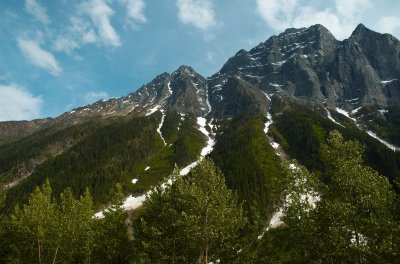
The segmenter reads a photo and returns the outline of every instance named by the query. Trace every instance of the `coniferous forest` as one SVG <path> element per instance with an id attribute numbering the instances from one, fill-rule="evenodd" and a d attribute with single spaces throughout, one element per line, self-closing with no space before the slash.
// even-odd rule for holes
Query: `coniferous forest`
<path id="1" fill-rule="evenodd" d="M 334 129 L 321 144 L 319 155 L 327 168 L 323 171 L 312 171 L 297 163 L 281 163 L 268 159 L 263 162 L 276 162 L 277 170 L 263 176 L 263 170 L 254 166 L 254 173 L 265 180 L 263 192 L 252 189 L 250 179 L 240 178 L 240 162 L 233 160 L 235 170 L 227 172 L 228 177 L 217 167 L 219 151 L 210 158 L 205 158 L 187 177 L 179 177 L 179 168 L 175 168 L 171 176 L 175 179 L 169 186 L 155 188 L 140 209 L 128 214 L 121 207 L 124 196 L 123 187 L 118 182 L 108 193 L 112 204 L 103 219 L 93 218 L 95 208 L 89 187 L 78 198 L 69 187 L 59 193 L 54 192 L 49 179 L 31 193 L 25 203 L 16 205 L 13 209 L 1 215 L 1 261 L 5 263 L 207 263 L 211 262 L 230 263 L 397 263 L 400 250 L 400 230 L 398 197 L 388 180 L 366 164 L 362 157 L 366 147 L 357 141 L 345 139 L 341 133 Z M 238 117 L 221 137 L 220 144 L 224 144 L 225 140 L 234 144 L 229 133 L 257 133 L 259 124 L 256 119 L 245 119 Z M 256 151 L 247 145 L 253 142 L 239 142 L 238 153 L 259 156 L 269 152 L 268 148 Z M 282 212 L 282 224 L 271 229 L 264 220 L 278 211 Z M 236 130 L 235 123 L 246 122 L 245 131 Z M 281 203 L 267 203 L 279 194 Z M 3 207 L 5 198 L 3 191 L 0 196 Z M 251 196 L 261 192 L 264 196 Z M 260 211 L 262 203 L 267 207 Z"/>

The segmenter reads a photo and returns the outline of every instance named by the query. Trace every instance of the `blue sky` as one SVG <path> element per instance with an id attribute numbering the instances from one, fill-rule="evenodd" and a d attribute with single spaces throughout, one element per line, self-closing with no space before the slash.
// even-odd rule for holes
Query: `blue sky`
<path id="1" fill-rule="evenodd" d="M 339 39 L 347 38 L 359 22 L 374 30 L 400 37 L 400 1 L 393 0 L 209 0 L 6 0 L 0 0 L 0 121 L 30 119 L 57 116 L 76 107 L 102 99 L 122 96 L 136 90 L 162 72 L 172 72 L 183 64 L 192 66 L 195 70 L 206 77 L 218 71 L 226 60 L 240 49 L 248 49 L 289 27 L 303 27 L 319 23 L 324 25 Z"/>

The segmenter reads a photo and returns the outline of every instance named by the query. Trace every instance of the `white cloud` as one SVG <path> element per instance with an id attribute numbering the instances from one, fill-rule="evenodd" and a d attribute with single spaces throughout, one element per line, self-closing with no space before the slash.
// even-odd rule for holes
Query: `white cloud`
<path id="1" fill-rule="evenodd" d="M 49 18 L 47 14 L 46 8 L 41 5 L 40 3 L 35 0 L 26 0 L 25 3 L 25 7 L 26 11 L 35 17 L 36 19 L 45 24 L 49 24 L 50 22 Z"/>
<path id="2" fill-rule="evenodd" d="M 15 120 L 28 120 L 40 117 L 41 106 L 43 102 L 42 98 L 33 96 L 31 93 L 24 88 L 14 84 L 6 85 L 0 85 L 0 121 Z"/>
<path id="3" fill-rule="evenodd" d="M 269 26 L 275 29 L 280 30 L 287 28 L 290 26 L 293 15 L 293 11 L 294 11 L 297 5 L 297 0 L 257 0 L 257 10 L 263 19 L 267 22 Z"/>
<path id="4" fill-rule="evenodd" d="M 19 38 L 18 37 L 17 42 L 19 47 L 23 55 L 34 65 L 47 70 L 51 75 L 57 76 L 61 74 L 62 70 L 55 58 L 51 53 L 41 48 L 35 41 Z"/>
<path id="5" fill-rule="evenodd" d="M 206 56 L 206 61 L 209 61 L 210 62 L 214 60 L 214 56 L 215 54 L 213 52 L 209 51 L 207 51 Z"/>
<path id="6" fill-rule="evenodd" d="M 377 28 L 380 32 L 390 33 L 391 34 L 396 35 L 396 33 L 400 34 L 400 17 L 391 16 L 387 16 L 382 18 L 378 21 Z"/>
<path id="7" fill-rule="evenodd" d="M 110 18 L 115 13 L 112 8 L 108 4 L 108 0 L 91 0 L 88 2 L 84 2 L 80 7 L 81 11 L 89 15 L 94 26 L 97 28 L 97 32 L 102 42 L 107 45 L 114 46 L 120 46 L 121 44 L 119 36 L 113 26 L 111 25 Z"/>
<path id="8" fill-rule="evenodd" d="M 72 54 L 75 49 L 79 48 L 79 44 L 72 38 L 60 35 L 56 40 L 53 45 L 53 49 L 56 51 L 62 51 L 68 54 Z"/>
<path id="9" fill-rule="evenodd" d="M 145 5 L 145 4 L 144 0 L 120 0 L 120 3 L 126 7 L 126 9 L 128 21 L 130 21 L 133 27 L 134 26 L 135 28 L 136 23 L 146 23 L 147 19 L 144 13 Z"/>
<path id="10" fill-rule="evenodd" d="M 216 25 L 215 16 L 212 3 L 210 0 L 177 0 L 178 12 L 178 17 L 182 23 L 187 24 L 191 24 L 200 29 L 201 30 L 205 31 L 212 27 Z"/>
<path id="11" fill-rule="evenodd" d="M 350 0 L 352 1 L 346 0 L 335 0 L 336 9 L 338 13 L 342 18 L 347 19 L 351 19 L 358 18 L 368 9 L 372 7 L 370 0 Z"/>
<path id="12" fill-rule="evenodd" d="M 103 99 L 107 99 L 109 96 L 107 92 L 101 91 L 97 92 L 91 91 L 92 92 L 88 92 L 84 97 L 86 103 L 92 103 L 98 100 Z"/>
<path id="13" fill-rule="evenodd" d="M 73 52 L 80 47 L 85 44 L 91 44 L 98 43 L 99 39 L 96 34 L 95 30 L 91 27 L 90 23 L 80 18 L 76 17 L 72 17 L 70 20 L 70 26 L 61 34 L 54 40 L 52 48 L 56 51 L 65 53 L 69 55 L 77 55 Z"/>
<path id="14" fill-rule="evenodd" d="M 334 8 L 317 9 L 307 2 L 299 0 L 257 0 L 257 10 L 259 14 L 267 23 L 270 27 L 278 31 L 281 31 L 289 27 L 307 27 L 316 24 L 321 24 L 328 28 L 337 38 L 342 39 L 348 37 L 361 20 L 363 14 L 372 7 L 371 0 L 333 0 Z"/>

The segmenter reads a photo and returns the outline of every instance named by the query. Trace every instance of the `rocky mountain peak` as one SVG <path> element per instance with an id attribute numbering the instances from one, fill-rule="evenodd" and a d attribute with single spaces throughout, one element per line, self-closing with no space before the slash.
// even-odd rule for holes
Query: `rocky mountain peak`
<path id="1" fill-rule="evenodd" d="M 359 23 L 353 32 L 352 31 L 351 37 L 353 38 L 360 39 L 364 38 L 370 33 L 377 33 L 371 30 L 366 27 L 361 22 L 360 25 Z"/>

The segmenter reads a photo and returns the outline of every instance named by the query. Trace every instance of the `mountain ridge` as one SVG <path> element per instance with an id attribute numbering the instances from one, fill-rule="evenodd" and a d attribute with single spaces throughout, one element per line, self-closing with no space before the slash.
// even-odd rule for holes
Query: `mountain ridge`
<path id="1" fill-rule="evenodd" d="M 225 63 L 218 72 L 206 79 L 189 66 L 182 65 L 172 73 L 161 73 L 148 83 L 126 96 L 98 101 L 92 104 L 76 108 L 42 124 L 37 119 L 35 128 L 25 132 L 26 122 L 17 123 L 12 131 L 2 135 L 0 145 L 0 170 L 0 182 L 10 184 L 10 180 L 22 182 L 15 187 L 22 189 L 41 182 L 44 176 L 55 177 L 59 189 L 67 183 L 60 179 L 66 177 L 73 182 L 77 194 L 83 187 L 79 185 L 89 181 L 96 194 L 102 196 L 98 201 L 105 202 L 103 191 L 108 189 L 95 181 L 103 179 L 109 187 L 113 181 L 120 180 L 128 192 L 141 193 L 161 179 L 168 176 L 175 163 L 182 167 L 190 167 L 209 142 L 216 143 L 218 153 L 229 151 L 241 166 L 240 155 L 234 152 L 241 150 L 243 142 L 230 137 L 221 145 L 217 143 L 227 135 L 235 136 L 248 133 L 238 125 L 233 127 L 232 122 L 255 129 L 263 134 L 256 134 L 260 145 L 270 144 L 284 156 L 296 158 L 318 171 L 319 148 L 328 132 L 333 129 L 338 129 L 350 139 L 357 139 L 368 145 L 369 163 L 392 181 L 400 178 L 399 157 L 400 135 L 399 81 L 400 71 L 400 42 L 389 35 L 376 33 L 359 24 L 349 39 L 338 41 L 323 25 L 315 25 L 308 28 L 288 29 L 283 33 L 271 37 L 248 51 L 240 50 Z M 82 166 L 74 181 L 71 168 L 59 170 L 69 162 Z M 130 161 L 131 154 L 120 146 L 133 146 L 139 160 Z M 226 174 L 240 182 L 242 178 L 231 171 L 221 161 L 219 165 L 228 170 Z M 376 49 L 376 55 L 367 47 L 381 45 L 381 41 L 386 45 L 384 50 Z M 261 182 L 269 178 L 260 170 L 256 176 Z M 260 152 L 264 156 L 273 155 L 270 146 Z M 104 159 L 104 165 L 91 162 L 91 156 L 93 160 Z M 140 179 L 137 185 L 131 183 L 129 177 Z M 146 141 L 143 129 L 152 136 Z M 312 157 L 310 162 L 303 157 L 304 153 Z M 253 147 L 255 143 L 250 140 L 245 143 Z M 0 131 L 8 124 L 3 122 L 0 126 Z M 87 165 L 81 164 L 81 160 L 88 160 Z M 383 62 L 389 61 L 390 70 Z M 259 139 L 267 134 L 267 140 Z M 235 150 L 227 150 L 228 146 L 232 146 Z M 141 146 L 140 140 L 148 143 Z M 91 149 L 92 144 L 99 153 Z M 132 131 L 143 137 L 138 138 Z M 265 163 L 273 162 L 265 158 Z M 100 175 L 98 180 L 94 171 Z M 148 167 L 153 169 L 141 171 Z"/>

